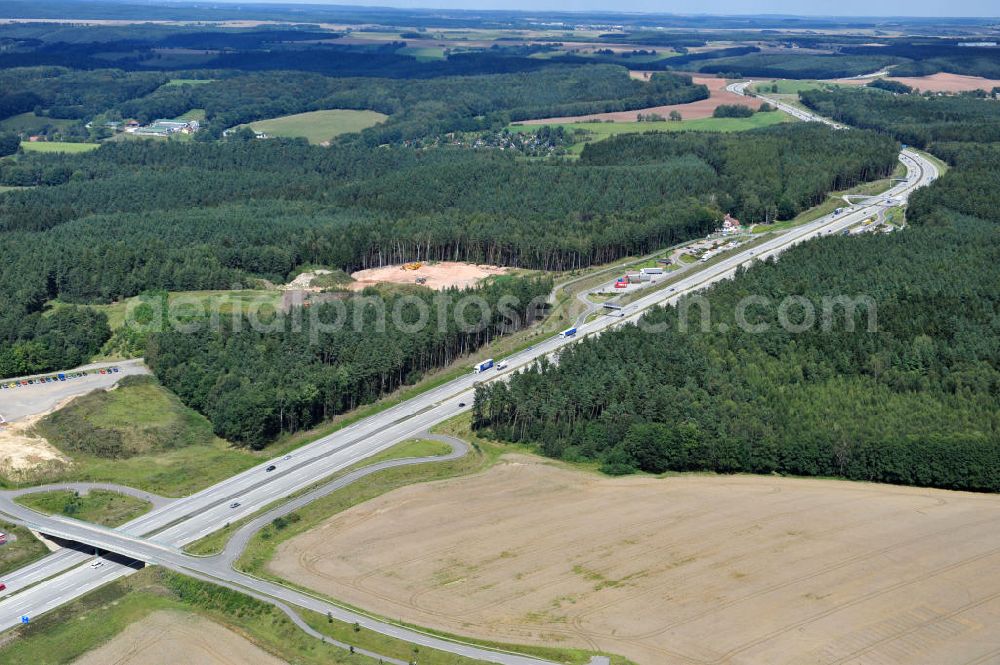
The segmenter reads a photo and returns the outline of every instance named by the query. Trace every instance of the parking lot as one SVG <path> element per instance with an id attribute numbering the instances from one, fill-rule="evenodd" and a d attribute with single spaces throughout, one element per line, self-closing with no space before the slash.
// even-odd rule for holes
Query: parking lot
<path id="1" fill-rule="evenodd" d="M 124 376 L 150 373 L 141 360 L 131 360 L 122 362 L 93 364 L 70 370 L 25 377 L 0 380 L 0 422 L 13 422 L 29 416 L 49 411 L 65 400 L 98 389 L 106 389 L 112 386 Z"/>

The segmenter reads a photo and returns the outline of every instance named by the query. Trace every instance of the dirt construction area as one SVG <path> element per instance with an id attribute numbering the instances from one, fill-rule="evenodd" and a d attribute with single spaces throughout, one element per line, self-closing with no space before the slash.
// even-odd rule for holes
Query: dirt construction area
<path id="1" fill-rule="evenodd" d="M 643 665 L 684 663 L 825 664 L 1000 663 L 1000 496 L 813 479 L 743 476 L 703 476 L 607 478 L 560 467 L 533 457 L 508 455 L 490 470 L 474 476 L 406 487 L 341 513 L 315 529 L 282 544 L 269 570 L 294 582 L 388 617 L 452 633 L 511 643 L 575 646 L 619 653 Z"/>
<path id="2" fill-rule="evenodd" d="M 670 112 L 675 110 L 679 112 L 684 120 L 712 117 L 714 111 L 718 106 L 726 104 L 735 104 L 750 106 L 752 101 L 745 97 L 726 90 L 727 81 L 721 78 L 692 76 L 694 83 L 707 85 L 710 94 L 709 98 L 689 103 L 653 107 L 629 111 L 601 113 L 578 116 L 570 116 L 528 120 L 523 121 L 518 124 L 529 125 L 560 124 L 565 123 L 584 122 L 590 120 L 610 120 L 618 122 L 636 122 L 638 114 L 655 113 L 667 118 Z M 632 71 L 632 77 L 641 79 L 647 72 Z"/>
<path id="3" fill-rule="evenodd" d="M 351 277 L 356 281 L 347 285 L 351 290 L 359 290 L 382 283 L 392 283 L 409 284 L 420 283 L 432 289 L 441 290 L 449 288 L 464 288 L 473 287 L 488 276 L 504 274 L 507 270 L 501 267 L 485 265 L 479 265 L 457 262 L 422 262 L 407 265 L 413 267 L 419 265 L 416 269 L 406 269 L 400 265 L 394 265 L 354 272 Z M 417 283 L 418 279 L 425 280 Z"/>
<path id="4" fill-rule="evenodd" d="M 223 626 L 195 615 L 168 611 L 156 611 L 142 620 L 130 625 L 109 642 L 75 661 L 74 665 L 172 665 L 182 662 L 186 665 L 283 665 L 284 661 L 278 659 Z"/>

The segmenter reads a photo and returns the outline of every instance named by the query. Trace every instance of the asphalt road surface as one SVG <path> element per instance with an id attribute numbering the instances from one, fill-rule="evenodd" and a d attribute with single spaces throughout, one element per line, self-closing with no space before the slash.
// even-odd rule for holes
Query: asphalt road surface
<path id="1" fill-rule="evenodd" d="M 125 376 L 150 373 L 141 360 L 127 360 L 129 361 L 102 363 L 86 366 L 67 371 L 76 372 L 117 366 L 119 372 L 106 374 L 92 373 L 82 377 L 70 378 L 64 381 L 57 381 L 10 388 L 0 388 L 0 416 L 10 423 L 28 416 L 44 413 L 53 409 L 63 401 L 98 389 L 108 389 Z M 54 376 L 58 373 L 46 374 L 0 380 L 0 384 L 9 384 L 15 381 Z"/>
<path id="2" fill-rule="evenodd" d="M 3 497 L 0 505 L 13 519 L 46 533 L 145 562 L 159 564 L 294 606 L 332 613 L 335 617 L 419 645 L 486 661 L 511 665 L 529 665 L 547 661 L 451 641 L 366 616 L 269 581 L 256 579 L 183 553 L 179 548 L 301 489 L 422 432 L 471 407 L 475 383 L 499 379 L 579 339 L 637 320 L 648 307 L 675 302 L 682 296 L 732 276 L 739 267 L 779 254 L 792 245 L 826 234 L 837 233 L 878 213 L 891 199 L 905 200 L 910 192 L 936 178 L 936 167 L 915 153 L 905 150 L 900 158 L 909 172 L 906 180 L 874 199 L 790 230 L 750 249 L 735 253 L 664 288 L 652 291 L 631 304 L 631 313 L 622 318 L 601 317 L 580 326 L 574 338 L 553 337 L 504 359 L 508 367 L 502 372 L 471 373 L 304 446 L 287 457 L 271 460 L 190 496 L 165 504 L 115 530 L 59 517 L 42 516 Z M 37 615 L 133 570 L 128 565 L 105 559 L 99 567 L 92 567 L 92 555 L 63 550 L 7 576 L 8 595 L 0 601 L 0 630 L 18 624 L 22 614 Z M 265 468 L 271 463 L 277 467 L 269 473 Z"/>

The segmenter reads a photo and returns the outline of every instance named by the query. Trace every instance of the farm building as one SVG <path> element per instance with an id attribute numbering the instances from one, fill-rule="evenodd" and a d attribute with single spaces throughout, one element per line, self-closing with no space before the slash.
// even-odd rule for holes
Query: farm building
<path id="1" fill-rule="evenodd" d="M 147 126 L 137 127 L 133 129 L 126 130 L 137 135 L 156 136 L 168 136 L 173 134 L 182 133 L 188 134 L 197 132 L 200 128 L 200 123 L 196 120 L 187 121 L 159 119 Z"/>
<path id="2" fill-rule="evenodd" d="M 723 235 L 726 235 L 739 232 L 742 228 L 740 221 L 736 218 L 727 213 L 722 223 L 722 231 Z"/>

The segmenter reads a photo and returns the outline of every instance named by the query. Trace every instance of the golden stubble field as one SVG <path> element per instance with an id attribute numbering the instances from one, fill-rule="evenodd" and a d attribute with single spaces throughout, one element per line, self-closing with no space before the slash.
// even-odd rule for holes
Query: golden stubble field
<path id="1" fill-rule="evenodd" d="M 570 645 L 619 653 L 645 665 L 684 663 L 809 663 L 948 664 L 1000 663 L 1000 497 L 840 481 L 743 476 L 707 476 L 607 478 L 571 470 L 527 456 L 510 455 L 489 471 L 470 477 L 406 487 L 337 515 L 317 528 L 283 544 L 269 569 L 285 578 L 386 616 L 457 634 L 513 643 Z"/>
<path id="2" fill-rule="evenodd" d="M 169 611 L 158 611 L 129 626 L 107 643 L 75 661 L 74 665 L 174 665 L 180 663 L 187 665 L 284 665 L 284 661 L 274 657 L 236 633 L 220 625 L 196 615 Z"/>

